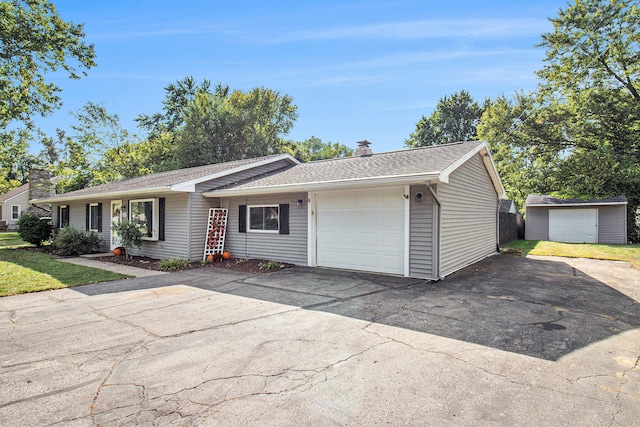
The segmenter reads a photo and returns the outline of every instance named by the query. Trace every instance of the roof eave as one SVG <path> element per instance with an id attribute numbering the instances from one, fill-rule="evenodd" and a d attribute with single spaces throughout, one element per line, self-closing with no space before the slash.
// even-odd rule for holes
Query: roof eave
<path id="1" fill-rule="evenodd" d="M 171 186 L 158 186 L 156 187 L 150 187 L 133 190 L 102 192 L 65 197 L 64 194 L 59 195 L 56 197 L 30 200 L 30 203 L 52 203 L 81 200 L 112 199 L 120 197 L 141 195 L 146 194 L 151 194 L 166 193 L 171 191 Z"/>
<path id="2" fill-rule="evenodd" d="M 290 161 L 293 165 L 301 163 L 299 161 L 289 154 L 283 154 L 276 156 L 256 162 L 247 163 L 247 164 L 198 178 L 178 183 L 171 185 L 171 191 L 191 192 L 195 192 L 195 186 L 200 183 L 216 179 L 222 177 L 254 168 L 277 162 L 277 161 L 286 160 Z"/>
<path id="3" fill-rule="evenodd" d="M 440 183 L 439 174 L 435 173 L 426 174 L 404 175 L 369 178 L 362 178 L 321 182 L 288 184 L 271 186 L 248 188 L 216 190 L 202 193 L 203 197 L 227 197 L 242 196 L 260 194 L 269 194 L 299 192 L 307 192 L 364 188 L 416 184 L 422 183 L 427 180 L 435 181 Z"/>
<path id="4" fill-rule="evenodd" d="M 530 204 L 526 204 L 526 207 L 579 207 L 600 206 L 623 205 L 627 205 L 628 203 L 627 201 L 621 202 L 599 202 L 591 203 L 587 202 L 583 203 L 562 203 Z"/>

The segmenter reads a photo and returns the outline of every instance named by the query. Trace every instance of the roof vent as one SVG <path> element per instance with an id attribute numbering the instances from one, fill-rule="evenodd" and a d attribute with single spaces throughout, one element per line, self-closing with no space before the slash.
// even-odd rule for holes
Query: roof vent
<path id="1" fill-rule="evenodd" d="M 372 150 L 369 148 L 370 142 L 366 140 L 362 140 L 357 142 L 358 146 L 354 154 L 354 156 L 369 156 L 373 154 Z"/>

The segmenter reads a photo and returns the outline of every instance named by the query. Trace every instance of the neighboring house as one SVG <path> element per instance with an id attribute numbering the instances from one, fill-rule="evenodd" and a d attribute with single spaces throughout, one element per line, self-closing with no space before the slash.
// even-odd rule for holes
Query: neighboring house
<path id="1" fill-rule="evenodd" d="M 32 169 L 29 173 L 29 182 L 0 196 L 0 224 L 6 224 L 8 232 L 17 230 L 17 222 L 21 214 L 26 213 L 32 213 L 42 217 L 51 217 L 51 205 L 45 204 L 30 204 L 31 199 L 47 197 L 53 194 L 53 187 L 57 181 L 57 178 L 51 178 L 47 171 L 36 169 Z"/>
<path id="2" fill-rule="evenodd" d="M 485 142 L 475 141 L 375 154 L 371 154 L 367 141 L 363 141 L 353 157 L 305 163 L 300 163 L 289 155 L 276 155 L 155 174 L 58 195 L 37 202 L 53 203 L 54 223 L 59 226 L 70 224 L 80 229 L 95 229 L 104 241 L 103 249 L 112 249 L 117 243 L 117 236 L 111 236 L 111 219 L 124 218 L 138 220 L 149 233 L 137 254 L 158 258 L 176 257 L 192 260 L 203 260 L 209 208 L 218 207 L 229 209 L 225 248 L 235 257 L 270 259 L 302 265 L 341 268 L 394 274 L 429 279 L 438 279 L 497 252 L 497 213 L 499 200 L 507 197 Z"/>
<path id="3" fill-rule="evenodd" d="M 20 186 L 0 196 L 0 224 L 6 225 L 8 231 L 15 231 L 17 228 L 17 222 L 21 213 L 29 207 L 29 183 Z"/>
<path id="4" fill-rule="evenodd" d="M 594 199 L 587 201 L 576 199 L 562 199 L 544 195 L 528 195 L 526 202 L 526 223 L 525 240 L 546 240 L 571 243 L 586 243 L 625 244 L 627 240 L 627 201 L 625 197 L 621 196 L 605 199 Z"/>

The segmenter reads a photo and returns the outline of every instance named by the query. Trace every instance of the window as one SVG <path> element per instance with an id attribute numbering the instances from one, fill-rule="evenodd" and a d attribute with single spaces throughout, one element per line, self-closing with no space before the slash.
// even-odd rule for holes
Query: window
<path id="1" fill-rule="evenodd" d="M 90 204 L 89 205 L 89 230 L 94 231 L 99 231 L 100 227 L 99 222 L 100 211 L 98 203 L 92 203 Z"/>
<path id="2" fill-rule="evenodd" d="M 279 232 L 279 208 L 278 204 L 273 206 L 249 206 L 249 231 L 274 232 Z"/>
<path id="3" fill-rule="evenodd" d="M 159 218 L 158 199 L 153 199 L 131 200 L 129 203 L 129 209 L 130 221 L 138 226 L 143 235 L 143 239 L 148 240 L 159 240 Z"/>
<path id="4" fill-rule="evenodd" d="M 69 226 L 69 206 L 65 205 L 61 205 L 60 207 L 59 205 L 58 220 L 58 227 L 61 228 Z"/>
<path id="5" fill-rule="evenodd" d="M 18 205 L 11 205 L 11 220 L 18 220 L 20 215 L 20 206 Z"/>

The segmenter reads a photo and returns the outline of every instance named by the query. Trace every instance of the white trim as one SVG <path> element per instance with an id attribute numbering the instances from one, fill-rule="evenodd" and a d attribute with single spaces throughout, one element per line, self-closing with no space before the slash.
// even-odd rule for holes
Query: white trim
<path id="1" fill-rule="evenodd" d="M 12 221 L 18 221 L 20 216 L 21 210 L 21 205 L 10 205 L 9 219 Z M 13 208 L 16 207 L 18 208 L 17 213 L 17 218 L 14 218 L 14 215 Z"/>
<path id="2" fill-rule="evenodd" d="M 63 228 L 62 219 L 63 216 L 62 211 L 63 209 L 67 209 L 67 213 L 69 222 L 66 226 L 70 225 L 69 209 L 69 205 L 65 204 L 63 205 L 59 205 L 58 208 L 59 216 L 58 214 L 57 224 L 58 228 Z"/>
<path id="3" fill-rule="evenodd" d="M 131 223 L 132 221 L 132 213 L 133 209 L 131 207 L 132 204 L 138 202 L 136 203 L 152 202 L 153 211 L 152 214 L 153 216 L 151 224 L 152 232 L 152 237 L 144 236 L 143 235 L 142 240 L 151 241 L 159 241 L 159 198 L 146 198 L 144 199 L 135 199 L 129 200 L 127 209 L 128 213 L 128 218 Z"/>
<path id="4" fill-rule="evenodd" d="M 322 181 L 306 183 L 299 183 L 260 187 L 234 189 L 216 190 L 202 193 L 203 197 L 224 197 L 239 196 L 259 194 L 269 194 L 291 192 L 295 192 L 352 190 L 366 188 L 373 188 L 395 187 L 419 183 L 428 180 L 439 182 L 438 174 L 430 173 L 418 173 L 416 174 L 394 175 L 370 178 L 357 178 L 342 180 Z"/>
<path id="5" fill-rule="evenodd" d="M 404 186 L 404 195 L 405 199 L 404 204 L 404 276 L 409 278 L 410 274 L 410 221 L 411 217 L 410 213 L 411 201 L 411 195 L 410 186 Z"/>
<path id="6" fill-rule="evenodd" d="M 317 220 L 316 222 L 317 215 L 315 214 L 316 210 L 316 193 L 308 193 L 307 220 L 307 231 L 308 229 L 307 242 L 308 266 L 313 267 L 317 267 Z"/>
<path id="7" fill-rule="evenodd" d="M 583 203 L 549 204 L 528 204 L 524 207 L 544 207 L 551 208 L 574 207 L 579 207 L 588 208 L 592 206 L 608 206 L 627 205 L 629 202 L 606 202 L 598 203 L 600 202 L 592 203 L 587 202 Z"/>
<path id="8" fill-rule="evenodd" d="M 159 187 L 154 187 L 122 191 L 100 192 L 83 195 L 80 195 L 68 197 L 61 197 L 65 195 L 61 193 L 60 197 L 45 199 L 37 199 L 31 200 L 31 203 L 56 203 L 89 199 L 95 200 L 96 198 L 105 199 L 128 198 L 128 196 L 145 195 L 152 195 L 170 192 L 171 190 L 169 186 L 157 186 Z"/>
<path id="9" fill-rule="evenodd" d="M 98 224 L 92 224 L 92 221 L 91 208 L 95 206 L 97 208 L 99 207 L 99 203 L 95 202 L 91 203 L 89 203 L 89 210 L 88 214 L 89 218 L 88 219 L 89 227 L 89 231 L 93 231 L 98 232 L 98 228 L 92 228 L 92 226 L 96 226 Z"/>
<path id="10" fill-rule="evenodd" d="M 119 241 L 114 245 L 114 237 L 113 222 L 114 224 L 113 217 L 113 212 L 114 206 L 119 204 L 120 208 L 120 212 L 118 220 L 119 224 L 122 220 L 122 210 L 123 202 L 120 198 L 119 200 L 110 200 L 110 207 L 109 216 L 110 220 L 109 225 L 109 238 L 110 250 L 113 250 L 121 245 L 121 241 Z"/>
<path id="11" fill-rule="evenodd" d="M 195 192 L 195 185 L 204 182 L 243 171 L 270 164 L 282 160 L 289 160 L 298 165 L 300 162 L 289 154 L 283 154 L 278 156 L 262 160 L 258 162 L 253 162 L 231 169 L 229 169 L 202 177 L 179 183 L 170 186 L 171 191 L 191 192 Z"/>
<path id="12" fill-rule="evenodd" d="M 440 182 L 448 183 L 450 174 L 452 173 L 462 165 L 478 153 L 482 154 L 483 162 L 493 184 L 494 188 L 500 199 L 506 199 L 507 197 L 506 192 L 500 178 L 492 158 L 486 141 L 482 141 L 478 146 L 468 152 L 451 165 L 440 172 L 439 177 Z"/>
<path id="13" fill-rule="evenodd" d="M 14 195 L 4 200 L 0 201 L 0 203 L 8 203 L 10 200 L 22 195 L 28 192 L 30 190 L 26 189 L 28 190 L 21 191 L 21 192 Z"/>
<path id="14" fill-rule="evenodd" d="M 280 234 L 280 211 L 279 204 L 261 204 L 257 205 L 247 205 L 247 211 L 246 220 L 247 222 L 246 227 L 247 233 L 257 233 L 276 234 Z M 278 211 L 278 227 L 276 230 L 254 229 L 251 228 L 251 208 L 273 208 L 275 207 Z"/>

